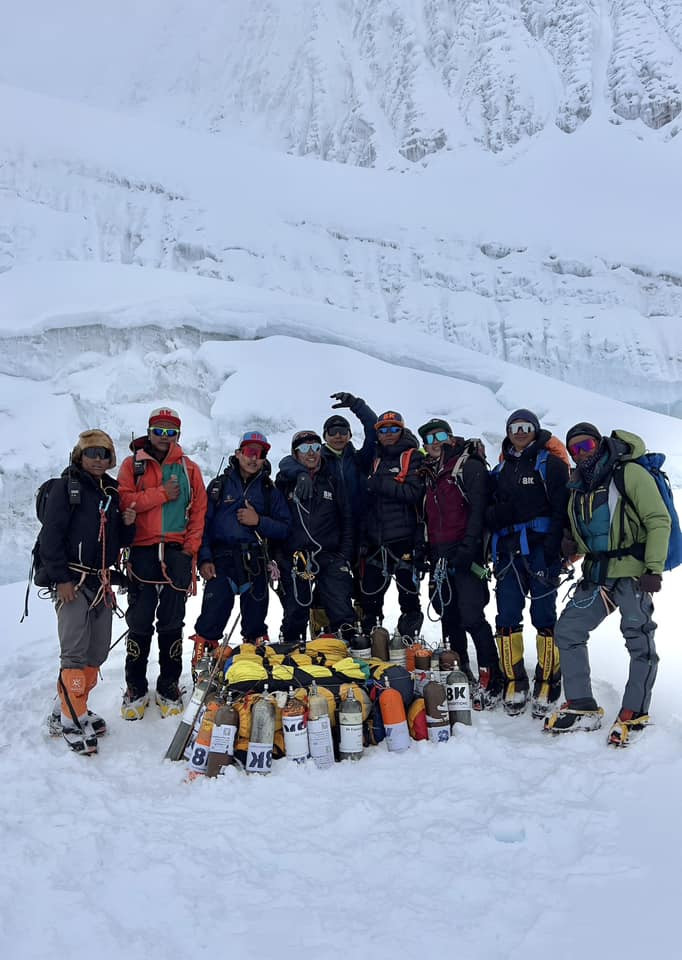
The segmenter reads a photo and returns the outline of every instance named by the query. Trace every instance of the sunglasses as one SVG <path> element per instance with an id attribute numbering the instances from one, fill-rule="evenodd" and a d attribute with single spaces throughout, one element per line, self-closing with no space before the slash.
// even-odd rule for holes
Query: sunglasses
<path id="1" fill-rule="evenodd" d="M 326 430 L 326 435 L 330 437 L 343 436 L 348 436 L 349 432 L 347 428 L 341 427 L 332 427 Z"/>
<path id="2" fill-rule="evenodd" d="M 180 433 L 179 429 L 175 428 L 153 427 L 150 431 L 154 436 L 159 437 L 165 437 L 172 438 L 176 437 Z"/>
<path id="3" fill-rule="evenodd" d="M 588 438 L 574 443 L 570 443 L 568 446 L 569 451 L 574 458 L 580 453 L 592 453 L 597 449 L 598 443 L 595 438 Z"/>
<path id="4" fill-rule="evenodd" d="M 449 438 L 449 434 L 445 431 L 440 430 L 434 433 L 430 433 L 425 436 L 425 442 L 427 445 L 431 445 L 435 443 L 442 443 L 446 442 Z"/>
<path id="5" fill-rule="evenodd" d="M 249 458 L 264 459 L 264 452 L 262 446 L 255 444 L 247 445 L 241 447 L 239 451 L 241 454 Z"/>
<path id="6" fill-rule="evenodd" d="M 527 421 L 517 421 L 509 425 L 508 432 L 511 435 L 520 433 L 527 434 L 535 433 L 535 426 L 531 423 Z"/>
<path id="7" fill-rule="evenodd" d="M 296 451 L 304 454 L 315 453 L 319 453 L 321 449 L 321 444 L 317 442 L 310 443 L 301 443 L 296 447 Z"/>
<path id="8" fill-rule="evenodd" d="M 403 429 L 399 426 L 392 425 L 394 426 L 382 426 L 378 428 L 378 433 L 383 435 L 400 433 Z"/>
<path id="9" fill-rule="evenodd" d="M 82 454 L 90 459 L 111 460 L 112 452 L 105 447 L 100 446 L 86 447 L 82 450 Z"/>

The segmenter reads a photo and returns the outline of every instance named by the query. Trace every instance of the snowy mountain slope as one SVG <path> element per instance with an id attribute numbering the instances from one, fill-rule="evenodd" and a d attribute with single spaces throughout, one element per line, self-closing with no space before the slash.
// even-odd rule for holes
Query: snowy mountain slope
<path id="1" fill-rule="evenodd" d="M 343 388 L 365 397 L 377 412 L 391 407 L 400 409 L 414 429 L 432 415 L 446 416 L 459 433 L 484 437 L 494 461 L 510 410 L 529 405 L 560 437 L 578 419 L 596 420 L 606 431 L 619 426 L 642 433 L 650 447 L 666 451 L 672 481 L 682 486 L 682 434 L 677 420 L 619 403 L 460 347 L 409 330 L 396 339 L 394 325 L 377 320 L 369 327 L 362 315 L 220 281 L 129 266 L 72 263 L 18 268 L 0 275 L 0 300 L 8 306 L 5 322 L 0 324 L 0 384 L 2 436 L 0 449 L 0 577 L 6 581 L 20 578 L 36 530 L 32 496 L 43 478 L 62 471 L 79 430 L 97 424 L 113 435 L 121 459 L 133 432 L 143 431 L 149 411 L 163 401 L 179 407 L 188 451 L 210 477 L 244 430 L 260 426 L 272 440 L 274 465 L 288 450 L 293 431 L 305 427 L 319 428 L 329 413 L 329 394 Z"/>
<path id="2" fill-rule="evenodd" d="M 682 155 L 682 140 L 664 146 L 638 143 L 627 131 L 613 130 L 605 140 L 586 128 L 569 141 L 558 132 L 512 166 L 463 159 L 458 167 L 435 167 L 414 178 L 280 158 L 235 142 L 235 152 L 227 157 L 219 139 L 181 132 L 1 87 L 0 100 L 8 120 L 0 131 L 0 270 L 37 260 L 90 260 L 148 266 L 234 281 L 304 299 L 313 306 L 331 304 L 372 320 L 389 320 L 400 337 L 414 330 L 580 385 L 679 416 L 682 411 L 682 265 L 677 254 L 682 201 L 677 186 Z M 648 186 L 630 196 L 633 182 Z"/>
<path id="3" fill-rule="evenodd" d="M 653 723 L 641 743 L 622 753 L 607 750 L 604 731 L 548 740 L 529 716 L 510 719 L 498 712 L 478 715 L 446 745 L 413 744 L 408 754 L 388 754 L 383 745 L 366 752 L 361 762 L 321 771 L 277 761 L 269 778 L 247 777 L 233 769 L 221 780 L 186 783 L 184 765 L 161 761 L 176 726 L 151 708 L 140 723 L 126 723 L 118 714 L 123 678 L 123 645 L 113 649 L 91 701 L 111 728 L 96 758 L 79 758 L 40 732 L 52 700 L 57 662 L 54 615 L 48 602 L 33 600 L 29 619 L 20 626 L 12 615 L 0 659 L 6 690 L 0 706 L 0 836 L 4 868 L 0 877 L 0 951 L 10 960 L 37 960 L 73 952 L 96 943 L 100 960 L 156 960 L 223 955 L 291 960 L 305 952 L 329 960 L 363 957 L 397 960 L 443 952 L 473 960 L 512 960 L 521 954 L 571 960 L 586 950 L 604 960 L 650 953 L 653 929 L 658 952 L 673 957 L 677 950 L 677 848 L 680 836 L 677 785 L 682 777 L 679 679 L 682 663 L 677 633 L 676 591 L 682 584 L 675 572 L 656 599 L 657 641 L 662 660 L 653 702 Z M 627 662 L 616 620 L 609 619 L 590 642 L 595 691 L 609 721 L 618 708 Z M 1 609 L 14 615 L 22 605 L 21 587 L 0 587 Z M 273 596 L 270 626 L 276 631 L 279 605 Z M 436 641 L 438 628 L 427 623 L 427 640 Z M 636 901 L 636 909 L 619 908 L 624 896 Z M 187 620 L 193 624 L 198 605 L 190 603 Z M 392 602 L 387 613 L 393 623 L 398 611 Z M 527 650 L 534 650 L 534 637 L 527 632 Z"/>
<path id="4" fill-rule="evenodd" d="M 442 152 L 476 149 L 498 152 L 532 148 L 532 139 L 551 126 L 570 135 L 594 115 L 603 123 L 630 123 L 646 137 L 675 137 L 682 103 L 682 13 L 676 0 L 434 0 L 416 4 L 408 0 L 221 0 L 118 2 L 114 11 L 79 0 L 56 6 L 43 0 L 29 0 L 7 12 L 0 44 L 0 79 L 34 90 L 146 115 L 230 138 L 238 128 L 256 143 L 354 165 L 402 166 Z"/>

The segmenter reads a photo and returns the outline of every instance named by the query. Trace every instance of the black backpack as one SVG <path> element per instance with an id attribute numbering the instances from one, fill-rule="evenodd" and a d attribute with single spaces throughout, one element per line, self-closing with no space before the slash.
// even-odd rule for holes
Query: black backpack
<path id="1" fill-rule="evenodd" d="M 42 527 L 46 515 L 48 499 L 55 484 L 64 477 L 68 478 L 67 488 L 69 504 L 71 511 L 81 504 L 81 489 L 80 482 L 69 466 L 63 472 L 60 478 L 54 477 L 48 479 L 41 484 L 36 493 L 35 502 L 36 516 Z M 29 585 L 31 580 L 37 587 L 46 588 L 53 586 L 40 557 L 40 530 L 31 553 L 31 566 L 29 576 Z"/>

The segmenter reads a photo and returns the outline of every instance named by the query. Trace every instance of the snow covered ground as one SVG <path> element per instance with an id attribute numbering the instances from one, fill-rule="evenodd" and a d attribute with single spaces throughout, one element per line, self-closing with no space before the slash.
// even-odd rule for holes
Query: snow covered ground
<path id="1" fill-rule="evenodd" d="M 247 958 L 296 957 L 303 951 L 330 960 L 352 957 L 406 958 L 433 953 L 476 960 L 506 960 L 523 955 L 572 960 L 579 954 L 603 958 L 676 953 L 682 720 L 678 695 L 682 663 L 677 626 L 679 572 L 665 577 L 663 591 L 656 599 L 660 669 L 652 710 L 654 723 L 638 744 L 622 752 L 607 749 L 604 731 L 549 739 L 529 715 L 511 719 L 498 712 L 478 715 L 446 745 L 413 744 L 408 754 L 389 754 L 383 745 L 367 751 L 361 762 L 324 771 L 277 761 L 270 778 L 246 777 L 233 768 L 220 780 L 185 783 L 185 765 L 162 760 L 176 726 L 151 707 L 141 722 L 123 722 L 118 713 L 123 683 L 123 644 L 113 650 L 91 702 L 110 724 L 97 758 L 82 759 L 42 733 L 53 692 L 59 653 L 51 605 L 33 597 L 28 621 L 18 625 L 24 589 L 19 585 L 0 587 L 7 636 L 0 653 L 5 692 L 0 709 L 0 843 L 4 865 L 0 880 L 0 952 L 9 960 L 42 960 L 49 956 L 91 955 L 107 960 L 227 955 Z M 591 653 L 596 695 L 610 722 L 618 708 L 628 662 L 615 617 L 594 634 Z M 277 628 L 280 604 L 272 596 L 271 632 Z M 435 644 L 439 628 L 428 624 L 426 638 Z M 526 630 L 527 651 L 534 651 L 534 635 Z M 198 609 L 194 600 L 186 621 L 191 625 Z"/>

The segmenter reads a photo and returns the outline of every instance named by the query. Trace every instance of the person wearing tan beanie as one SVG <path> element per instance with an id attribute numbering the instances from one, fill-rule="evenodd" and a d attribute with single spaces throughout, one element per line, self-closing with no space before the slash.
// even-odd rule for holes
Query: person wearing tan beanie
<path id="1" fill-rule="evenodd" d="M 107 472 L 117 463 L 112 438 L 99 428 L 81 432 L 73 449 L 69 467 L 49 488 L 39 543 L 40 564 L 46 581 L 50 583 L 55 603 L 60 647 L 60 669 L 57 687 L 59 701 L 48 720 L 49 733 L 62 736 L 72 750 L 84 756 L 98 751 L 98 737 L 106 732 L 106 721 L 88 709 L 88 696 L 97 683 L 99 668 L 107 657 L 111 641 L 112 614 L 116 604 L 109 577 L 110 568 L 117 560 L 120 549 L 133 541 L 135 509 L 120 510 L 117 481 Z"/>

